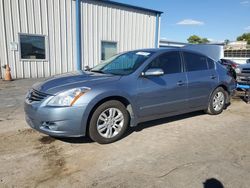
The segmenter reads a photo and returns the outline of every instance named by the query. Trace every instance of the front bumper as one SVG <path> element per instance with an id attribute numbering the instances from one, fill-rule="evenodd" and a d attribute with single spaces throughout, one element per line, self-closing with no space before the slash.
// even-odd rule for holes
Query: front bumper
<path id="1" fill-rule="evenodd" d="M 26 99 L 24 106 L 25 115 L 26 121 L 29 125 L 29 126 L 38 131 L 48 135 L 59 137 L 74 137 L 85 136 L 86 128 L 86 124 L 83 123 L 88 121 L 83 121 L 83 116 L 86 106 L 68 107 L 54 107 L 44 106 L 40 103 L 30 103 Z"/>

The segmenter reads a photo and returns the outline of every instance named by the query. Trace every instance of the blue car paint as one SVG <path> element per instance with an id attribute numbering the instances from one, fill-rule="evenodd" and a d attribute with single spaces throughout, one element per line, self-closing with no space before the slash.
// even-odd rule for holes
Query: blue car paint
<path id="1" fill-rule="evenodd" d="M 235 89 L 235 82 L 227 73 L 226 69 L 215 62 L 215 69 L 211 70 L 190 72 L 183 72 L 174 74 L 164 75 L 157 77 L 143 77 L 141 74 L 152 60 L 165 52 L 178 51 L 181 53 L 185 51 L 189 52 L 191 50 L 181 49 L 148 49 L 148 51 L 154 51 L 154 54 L 149 58 L 136 70 L 131 74 L 122 76 L 79 71 L 62 75 L 49 79 L 44 82 L 35 84 L 32 88 L 35 90 L 49 95 L 46 99 L 40 102 L 30 103 L 26 98 L 24 107 L 27 123 L 33 128 L 48 135 L 57 136 L 63 136 L 70 137 L 87 135 L 88 121 L 92 111 L 102 100 L 116 98 L 118 97 L 126 100 L 130 104 L 127 108 L 131 116 L 130 126 L 135 126 L 141 122 L 169 116 L 205 109 L 207 108 L 210 96 L 214 89 L 220 86 L 225 87 L 229 94 Z M 78 99 L 73 107 L 52 107 L 46 105 L 51 98 L 59 93 L 77 87 L 89 87 L 91 90 Z M 46 122 L 55 125 L 56 130 L 50 130 L 46 128 Z M 210 75 L 216 75 L 216 79 L 210 79 Z M 182 82 L 180 85 L 176 84 L 180 81 Z"/>

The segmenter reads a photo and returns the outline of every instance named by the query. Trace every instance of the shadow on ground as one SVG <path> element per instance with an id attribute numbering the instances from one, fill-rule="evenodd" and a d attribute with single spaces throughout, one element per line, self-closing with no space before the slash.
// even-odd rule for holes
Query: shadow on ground
<path id="1" fill-rule="evenodd" d="M 142 123 L 135 127 L 129 127 L 123 137 L 124 138 L 128 136 L 134 132 L 139 132 L 144 130 L 145 129 L 153 127 L 159 125 L 171 122 L 178 121 L 184 119 L 202 115 L 204 115 L 204 112 L 202 111 L 198 111 L 196 112 L 195 112 L 179 115 L 171 117 L 164 118 L 146 122 Z M 52 139 L 56 139 L 65 142 L 73 144 L 80 144 L 87 143 L 91 143 L 93 142 L 89 137 L 85 136 L 86 137 L 71 137 L 67 138 L 67 137 L 62 138 L 56 137 L 49 137 Z M 45 143 L 53 142 L 48 138 L 43 137 L 40 141 Z"/>
<path id="2" fill-rule="evenodd" d="M 207 179 L 203 184 L 204 188 L 224 188 L 223 184 L 218 180 L 214 178 L 210 178 L 212 179 Z"/>
<path id="3" fill-rule="evenodd" d="M 136 131 L 134 132 L 139 132 L 145 129 L 153 127 L 158 125 L 165 124 L 167 123 L 181 120 L 194 117 L 197 116 L 198 116 L 206 114 L 202 111 L 195 111 L 197 112 L 193 112 L 185 114 L 178 115 L 170 117 L 154 120 L 146 122 L 145 122 L 138 124 L 138 126 L 131 128 L 132 133 L 133 132 Z"/>
<path id="4" fill-rule="evenodd" d="M 78 144 L 91 143 L 93 142 L 90 138 L 86 136 L 81 136 L 83 137 L 71 137 L 55 138 L 54 136 L 54 138 L 59 140 L 65 142 L 73 144 Z"/>

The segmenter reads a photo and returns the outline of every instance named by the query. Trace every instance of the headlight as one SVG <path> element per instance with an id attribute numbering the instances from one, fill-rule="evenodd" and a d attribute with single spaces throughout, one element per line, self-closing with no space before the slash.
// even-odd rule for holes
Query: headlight
<path id="1" fill-rule="evenodd" d="M 240 68 L 236 68 L 235 71 L 237 74 L 241 73 L 241 69 Z"/>
<path id="2" fill-rule="evenodd" d="M 87 92 L 90 91 L 90 88 L 84 87 L 80 88 L 76 88 L 62 92 L 52 98 L 47 104 L 49 106 L 71 106 L 83 95 Z"/>

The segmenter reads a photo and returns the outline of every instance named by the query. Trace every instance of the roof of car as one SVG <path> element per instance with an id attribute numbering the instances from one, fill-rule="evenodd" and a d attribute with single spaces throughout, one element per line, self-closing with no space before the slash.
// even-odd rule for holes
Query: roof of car
<path id="1" fill-rule="evenodd" d="M 208 57 L 212 59 L 214 59 L 208 55 L 206 55 L 206 54 L 199 51 L 197 51 L 194 49 L 187 49 L 179 47 L 165 47 L 167 48 L 163 47 L 165 48 L 155 48 L 139 49 L 133 51 L 137 52 L 141 52 L 139 51 L 144 52 L 166 52 L 175 51 L 190 52 L 201 55 Z"/>
<path id="2" fill-rule="evenodd" d="M 220 60 L 225 62 L 237 64 L 235 61 L 228 59 L 221 58 L 223 59 Z"/>
<path id="3" fill-rule="evenodd" d="M 162 52 L 175 51 L 192 52 L 197 54 L 201 54 L 206 55 L 198 51 L 188 49 L 184 49 L 179 47 L 167 47 L 165 48 L 153 48 L 141 49 L 133 50 L 137 52 L 137 51 L 150 52 Z"/>
<path id="4" fill-rule="evenodd" d="M 167 51 L 179 49 L 180 48 L 171 47 L 167 47 L 169 48 L 153 48 L 139 49 L 133 51 L 137 51 L 150 52 L 158 52 Z"/>

